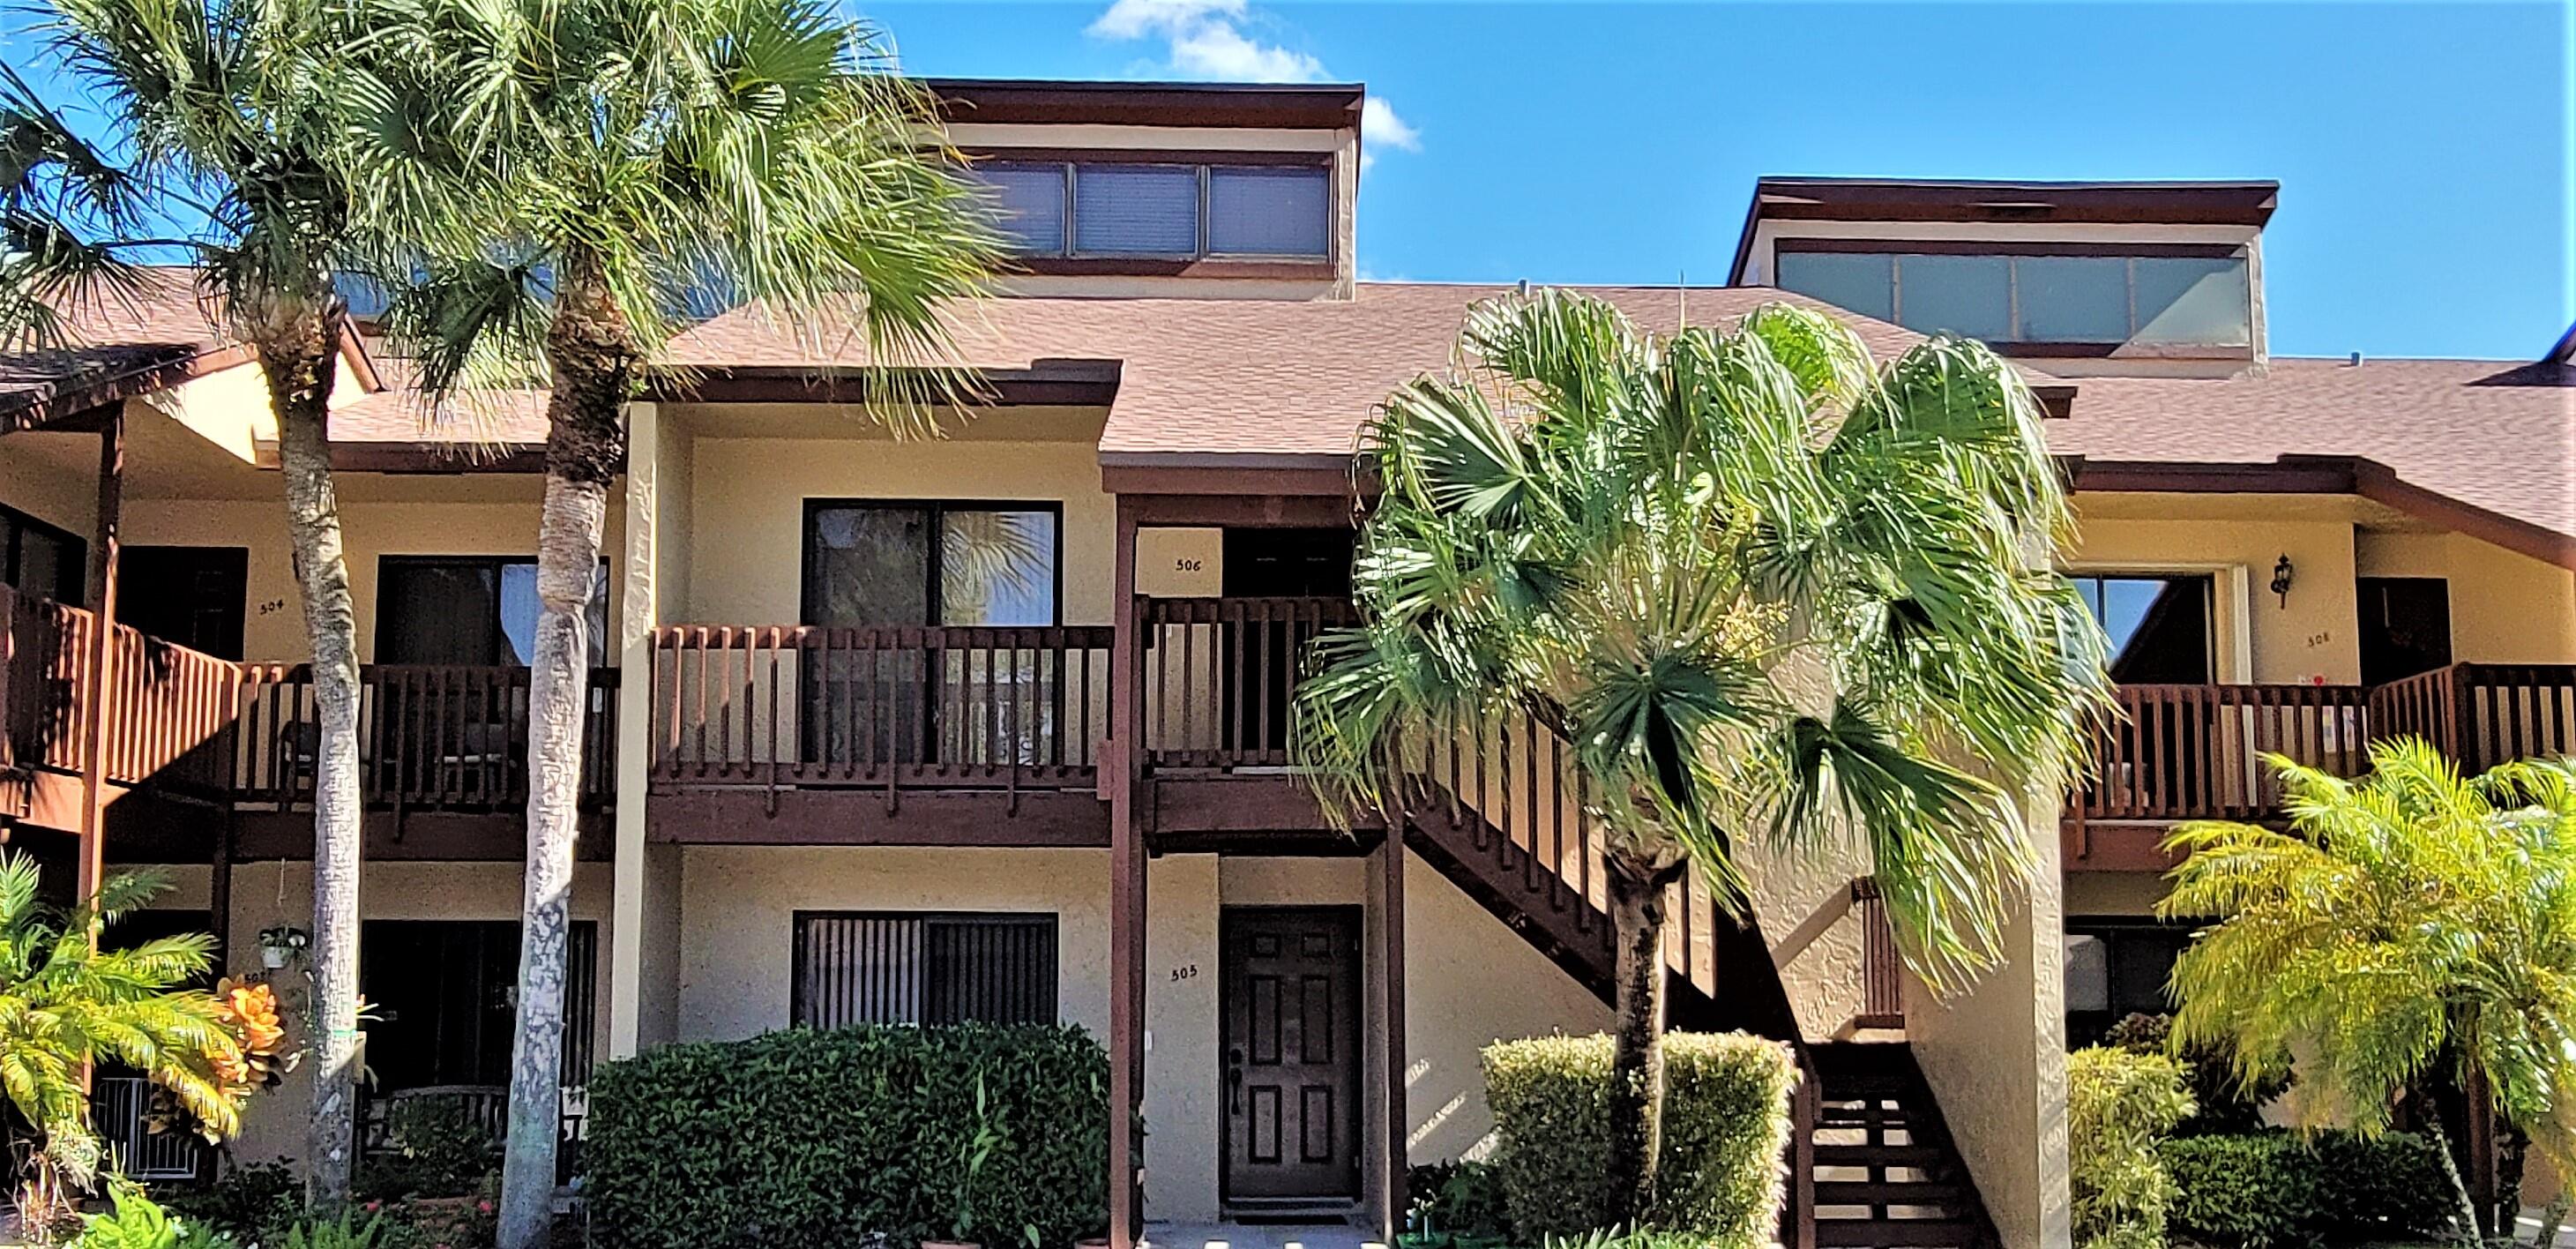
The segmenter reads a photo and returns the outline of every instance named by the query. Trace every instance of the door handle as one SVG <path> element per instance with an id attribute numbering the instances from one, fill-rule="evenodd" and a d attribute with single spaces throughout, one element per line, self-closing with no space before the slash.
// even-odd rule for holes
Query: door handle
<path id="1" fill-rule="evenodd" d="M 1228 1089 L 1228 1113 L 1238 1115 L 1242 1113 L 1242 1089 L 1244 1077 L 1242 1050 L 1238 1047 L 1229 1050 L 1226 1078 Z"/>

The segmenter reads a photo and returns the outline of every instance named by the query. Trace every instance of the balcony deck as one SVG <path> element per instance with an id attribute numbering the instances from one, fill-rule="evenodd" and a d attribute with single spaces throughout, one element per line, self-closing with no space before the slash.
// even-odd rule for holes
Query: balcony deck
<path id="1" fill-rule="evenodd" d="M 2095 770 L 2069 802 L 2063 820 L 2063 860 L 2069 870 L 2160 871 L 2172 865 L 2160 843 L 2177 822 L 2205 819 L 2269 822 L 2282 818 L 2280 786 L 2261 756 L 2277 753 L 2341 777 L 2366 772 L 2369 745 L 2394 737 L 2424 737 L 2471 774 L 2510 760 L 2576 754 L 2576 665 L 2509 665 L 2461 663 L 2375 687 L 2324 685 L 2132 685 L 2118 689 L 2119 719 L 2096 738 Z"/>
<path id="2" fill-rule="evenodd" d="M 217 831 L 228 827 L 237 859 L 304 858 L 311 854 L 310 810 L 320 724 L 308 666 L 230 662 L 117 626 L 112 641 L 112 684 L 100 706 L 107 723 L 101 777 L 109 792 L 107 854 L 117 861 L 205 861 Z M 523 852 L 522 814 L 528 795 L 525 755 L 528 671 L 517 667 L 369 665 L 360 672 L 360 782 L 367 853 L 376 858 L 517 859 Z M 0 817 L 62 832 L 78 830 L 83 768 L 88 761 L 92 613 L 0 589 Z M 581 805 L 593 821 L 614 804 L 618 672 L 592 670 Z M 612 840 L 603 835 L 582 840 L 584 857 L 606 857 Z"/>

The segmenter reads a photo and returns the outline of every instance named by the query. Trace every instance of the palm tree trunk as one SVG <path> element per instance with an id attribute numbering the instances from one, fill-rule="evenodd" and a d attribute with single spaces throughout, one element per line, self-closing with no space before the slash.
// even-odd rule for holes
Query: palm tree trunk
<path id="1" fill-rule="evenodd" d="M 568 259 L 546 348 L 552 375 L 546 481 L 538 544 L 537 588 L 541 607 L 531 671 L 526 870 L 517 1022 L 497 1240 L 498 1249 L 540 1249 L 550 1233 L 560 1119 L 568 915 L 582 760 L 582 734 L 588 697 L 588 611 L 601 549 L 609 486 L 623 462 L 623 406 L 633 373 L 631 334 L 590 267 Z"/>
<path id="2" fill-rule="evenodd" d="M 1660 1149 L 1665 1072 L 1662 1042 L 1666 1014 L 1663 942 L 1666 913 L 1665 882 L 1655 869 L 1613 855 L 1606 861 L 1605 882 L 1612 914 L 1615 1024 L 1608 1117 L 1609 1153 L 1605 1179 L 1618 1223 L 1633 1229 L 1654 1205 Z"/>
<path id="3" fill-rule="evenodd" d="M 361 864 L 358 727 L 359 679 L 355 622 L 328 446 L 327 413 L 338 361 L 340 324 L 328 309 L 326 298 L 301 301 L 261 323 L 253 336 L 279 425 L 279 448 L 288 522 L 307 631 L 318 732 L 314 763 L 313 926 L 311 936 L 313 1095 L 307 1142 L 309 1198 L 327 1212 L 347 1201 L 352 1168 L 359 1055 L 358 1005 L 358 901 Z"/>

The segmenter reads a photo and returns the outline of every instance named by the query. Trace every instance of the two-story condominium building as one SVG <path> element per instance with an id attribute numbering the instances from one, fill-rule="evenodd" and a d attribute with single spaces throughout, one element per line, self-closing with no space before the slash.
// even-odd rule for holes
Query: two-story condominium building
<path id="1" fill-rule="evenodd" d="M 1022 256 L 1002 295 L 957 320 L 982 392 L 935 440 L 894 440 L 867 417 L 846 343 L 803 341 L 745 308 L 693 327 L 632 417 L 622 505 L 611 519 L 585 769 L 565 1130 L 575 1139 L 589 1065 L 658 1044 L 868 1022 L 1066 1020 L 1102 1035 L 1112 1052 L 1112 1232 L 1122 1247 L 1153 1225 L 1323 1215 L 1384 1229 L 1406 1164 L 1471 1154 L 1489 1134 L 1476 1055 L 1492 1039 L 1604 1027 L 1610 955 L 1595 836 L 1545 729 L 1500 722 L 1428 769 L 1437 801 L 1399 826 L 1333 832 L 1287 766 L 1288 705 L 1304 641 L 1348 618 L 1358 428 L 1395 385 L 1445 365 L 1467 307 L 1512 287 L 1356 281 L 1361 89 L 943 81 L 956 145 L 977 157 Z M 2044 869 L 2014 919 L 2005 964 L 1968 993 L 1936 1001 L 1900 971 L 1862 861 L 1757 863 L 1756 926 L 1739 929 L 1686 886 L 1670 948 L 1678 1027 L 1744 1027 L 1799 1044 L 1814 1074 L 1792 1160 L 1791 1244 L 2065 1244 L 2063 1050 L 2123 1011 L 2155 1008 L 2179 934 L 2147 919 L 2173 820 L 2278 815 L 2259 750 L 2356 771 L 2374 739 L 2422 732 L 2471 765 L 2569 749 L 2576 726 L 2576 373 L 2567 361 L 2277 359 L 2265 350 L 2263 244 L 2272 184 L 2012 184 L 1776 178 L 1756 187 L 1729 286 L 1597 290 L 1649 329 L 1727 321 L 1770 299 L 1830 304 L 1884 357 L 1935 331 L 1985 338 L 2028 368 L 2084 524 L 2060 559 L 2110 633 L 2125 722 L 2103 733 L 2095 776 L 2027 811 Z M 91 325 L 95 351 L 10 360 L 0 391 L 0 524 L 11 648 L 0 670 L 0 826 L 67 897 L 90 861 L 167 867 L 178 888 L 137 926 L 214 927 L 235 970 L 261 966 L 264 933 L 309 923 L 311 701 L 257 362 L 213 336 L 176 275 L 157 299 Z M 363 977 L 378 1098 L 500 1095 L 512 1021 L 540 408 L 495 396 L 472 428 L 421 425 L 392 361 L 352 348 L 333 425 L 366 684 Z M 297 1149 L 296 1096 L 261 1105 L 242 1156 Z M 129 1166 L 186 1168 L 187 1151 L 136 1131 Z"/>

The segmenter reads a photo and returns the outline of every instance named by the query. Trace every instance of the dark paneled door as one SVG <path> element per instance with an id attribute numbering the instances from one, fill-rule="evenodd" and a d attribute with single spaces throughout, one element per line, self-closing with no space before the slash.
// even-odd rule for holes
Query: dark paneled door
<path id="1" fill-rule="evenodd" d="M 1221 925 L 1226 1144 L 1224 1198 L 1237 1204 L 1349 1201 L 1358 1197 L 1360 912 L 1352 907 L 1226 908 Z"/>

